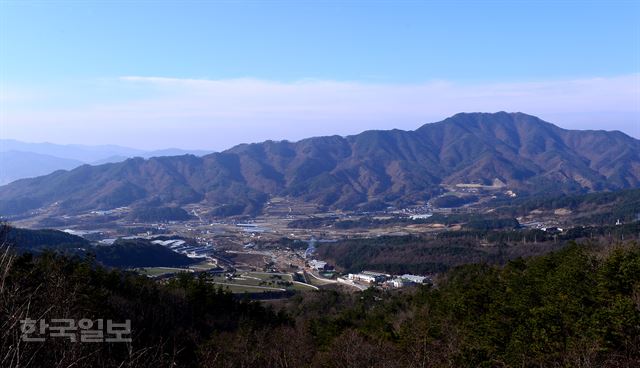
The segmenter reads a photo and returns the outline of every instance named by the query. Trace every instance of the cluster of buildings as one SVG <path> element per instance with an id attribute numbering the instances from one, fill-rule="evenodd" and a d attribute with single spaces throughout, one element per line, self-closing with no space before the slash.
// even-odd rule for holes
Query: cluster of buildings
<path id="1" fill-rule="evenodd" d="M 197 243 L 193 244 L 181 239 L 172 239 L 164 240 L 158 239 L 156 240 L 152 240 L 151 243 L 163 246 L 168 248 L 175 252 L 185 255 L 191 258 L 205 258 L 212 261 L 215 254 L 215 250 L 214 246 L 208 243 L 204 244 Z"/>
<path id="2" fill-rule="evenodd" d="M 182 239 L 171 239 L 165 240 L 161 239 L 151 240 L 154 237 L 143 237 L 131 236 L 121 238 L 126 240 L 141 239 L 148 239 L 153 244 L 160 245 L 170 249 L 175 252 L 185 255 L 191 258 L 205 258 L 210 260 L 214 260 L 215 250 L 213 245 L 209 243 L 202 244 L 200 243 L 190 243 Z M 118 239 L 103 239 L 100 243 L 104 245 L 111 245 Z"/>
<path id="3" fill-rule="evenodd" d="M 426 276 L 413 275 L 409 274 L 399 275 L 393 275 L 370 271 L 364 271 L 354 274 L 348 274 L 347 279 L 356 282 L 387 287 L 400 288 L 412 285 L 431 284 L 431 279 Z"/>

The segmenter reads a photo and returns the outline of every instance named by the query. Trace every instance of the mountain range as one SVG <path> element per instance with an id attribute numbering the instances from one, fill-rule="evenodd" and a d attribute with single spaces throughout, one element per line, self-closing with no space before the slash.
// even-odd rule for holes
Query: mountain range
<path id="1" fill-rule="evenodd" d="M 114 145 L 91 146 L 87 145 L 63 145 L 48 143 L 31 143 L 8 139 L 0 139 L 0 185 L 20 179 L 41 176 L 60 170 L 69 170 L 85 164 L 90 164 L 94 165 L 124 161 L 128 158 L 137 157 L 145 158 L 189 154 L 201 156 L 212 152 L 199 150 L 184 150 L 175 148 L 151 151 L 147 151 Z"/>
<path id="2" fill-rule="evenodd" d="M 526 113 L 461 113 L 436 123 L 428 123 L 416 130 L 366 131 L 358 135 L 317 137 L 294 142 L 276 141 L 239 145 L 228 150 L 199 157 L 192 155 L 128 159 L 122 162 L 94 166 L 84 165 L 69 171 L 58 171 L 45 176 L 17 181 L 0 188 L 0 214 L 16 214 L 56 203 L 61 212 L 74 212 L 123 206 L 161 206 L 205 202 L 213 208 L 231 206 L 235 213 L 259 212 L 271 196 L 286 196 L 332 208 L 347 209 L 408 204 L 428 199 L 441 191 L 441 186 L 470 183 L 490 185 L 498 181 L 520 193 L 561 192 L 586 192 L 640 187 L 640 141 L 620 132 L 565 130 Z"/>

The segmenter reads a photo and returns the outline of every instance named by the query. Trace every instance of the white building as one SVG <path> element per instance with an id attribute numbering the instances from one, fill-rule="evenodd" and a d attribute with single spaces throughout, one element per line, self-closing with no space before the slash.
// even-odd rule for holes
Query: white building
<path id="1" fill-rule="evenodd" d="M 390 285 L 395 288 L 401 288 L 405 286 L 406 286 L 406 282 L 401 278 L 396 278 L 390 281 L 389 282 Z"/>
<path id="2" fill-rule="evenodd" d="M 348 279 L 354 281 L 359 281 L 369 283 L 375 283 L 377 279 L 373 276 L 367 275 L 360 273 L 356 274 L 348 274 Z"/>
<path id="3" fill-rule="evenodd" d="M 349 274 L 348 277 L 350 280 L 359 281 L 370 283 L 376 283 L 383 282 L 391 277 L 390 275 L 369 271 L 364 271 L 357 274 Z"/>
<path id="4" fill-rule="evenodd" d="M 331 266 L 328 265 L 327 262 L 316 260 L 312 260 L 308 263 L 310 267 L 319 271 L 322 271 L 331 269 Z"/>
<path id="5" fill-rule="evenodd" d="M 428 281 L 428 278 L 424 276 L 413 275 L 407 274 L 403 274 L 400 278 L 405 281 L 417 284 L 422 284 Z"/>

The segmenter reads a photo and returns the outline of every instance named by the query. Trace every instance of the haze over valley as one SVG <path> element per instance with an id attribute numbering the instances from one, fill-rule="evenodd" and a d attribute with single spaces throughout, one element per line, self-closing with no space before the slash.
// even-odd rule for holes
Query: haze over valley
<path id="1" fill-rule="evenodd" d="M 85 164 L 97 165 L 107 163 L 121 162 L 129 158 L 138 157 L 146 158 L 190 154 L 201 156 L 211 152 L 200 150 L 186 150 L 171 148 L 153 151 L 148 151 L 112 145 L 107 146 L 61 145 L 49 143 L 30 143 L 6 139 L 0 139 L 0 185 L 7 184 L 15 180 L 45 175 L 58 170 L 70 170 Z"/>

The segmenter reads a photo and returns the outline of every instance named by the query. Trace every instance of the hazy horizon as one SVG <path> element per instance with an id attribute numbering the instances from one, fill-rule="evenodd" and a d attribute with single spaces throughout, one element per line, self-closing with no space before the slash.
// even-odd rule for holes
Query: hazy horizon
<path id="1" fill-rule="evenodd" d="M 125 144 L 121 144 L 117 142 L 108 142 L 91 144 L 83 141 L 66 141 L 58 142 L 49 140 L 41 141 L 31 141 L 6 137 L 0 137 L 3 140 L 12 140 L 29 144 L 50 144 L 66 146 L 86 146 L 90 147 L 109 146 L 115 146 L 142 151 L 158 151 L 174 149 L 185 150 L 197 150 L 219 152 L 229 149 L 240 144 L 260 143 L 268 140 L 277 141 L 288 141 L 295 142 L 303 139 L 324 136 L 336 135 L 345 136 L 357 134 L 367 130 L 386 130 L 399 129 L 408 131 L 417 129 L 424 125 L 439 122 L 451 116 L 449 115 L 437 120 L 432 121 L 412 127 L 400 128 L 402 127 L 390 127 L 386 128 L 382 127 L 353 131 L 341 128 L 348 133 L 333 133 L 319 134 L 285 138 L 269 137 L 261 139 L 234 142 L 227 146 L 220 146 L 220 148 L 183 146 L 178 145 L 170 146 L 138 146 Z M 609 129 L 587 128 L 582 129 L 576 128 L 567 128 L 534 114 L 526 114 L 533 115 L 541 118 L 541 119 L 565 129 L 580 130 L 592 130 L 619 131 L 636 139 L 640 139 L 640 136 L 635 136 L 621 130 L 615 129 Z M 498 111 L 476 111 L 483 112 L 493 113 Z M 464 113 L 468 113 L 472 111 L 461 111 Z M 517 112 L 515 111 L 506 111 L 509 112 Z M 239 139 L 243 138 L 240 135 Z M 527 113 L 522 111 L 517 111 L 520 112 Z"/>
<path id="2" fill-rule="evenodd" d="M 323 135 L 349 135 L 372 129 L 415 129 L 426 123 L 435 122 L 459 112 L 522 111 L 567 129 L 618 130 L 640 139 L 640 22 L 640 3 L 624 1 L 575 3 L 427 2 L 362 3 L 357 1 L 306 3 L 283 1 L 259 3 L 237 2 L 197 2 L 185 7 L 178 2 L 54 2 L 4 1 L 0 6 L 0 138 L 61 144 L 112 144 L 147 150 L 173 147 L 220 151 L 238 144 L 274 140 L 294 140 Z"/>

